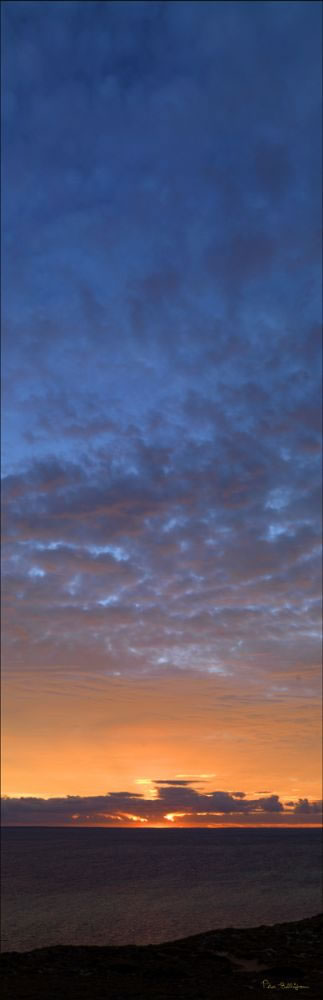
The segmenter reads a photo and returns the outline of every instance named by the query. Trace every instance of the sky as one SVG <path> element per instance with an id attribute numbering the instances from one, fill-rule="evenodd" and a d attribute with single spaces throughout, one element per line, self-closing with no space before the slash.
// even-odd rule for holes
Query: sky
<path id="1" fill-rule="evenodd" d="M 319 822 L 320 779 L 321 465 L 321 272 L 320 268 L 321 188 L 321 5 L 316 2 L 135 2 L 14 2 L 2 5 L 3 421 L 3 770 L 4 818 L 9 824 L 62 825 L 311 825 Z"/>

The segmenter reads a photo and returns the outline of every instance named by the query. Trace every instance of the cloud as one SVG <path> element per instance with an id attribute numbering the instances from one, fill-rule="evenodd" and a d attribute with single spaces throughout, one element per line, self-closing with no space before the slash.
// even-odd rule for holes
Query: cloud
<path id="1" fill-rule="evenodd" d="M 241 823 L 274 822 L 276 814 L 288 821 L 291 815 L 295 817 L 303 813 L 318 817 L 322 810 L 322 803 L 309 803 L 307 799 L 302 800 L 292 809 L 286 810 L 277 795 L 258 799 L 248 799 L 244 793 L 231 793 L 220 791 L 205 794 L 197 791 L 186 783 L 169 782 L 166 787 L 159 787 L 166 782 L 155 782 L 156 798 L 145 799 L 140 793 L 115 792 L 101 796 L 77 796 L 69 795 L 63 798 L 54 798 L 44 799 L 37 797 L 6 797 L 2 799 L 3 822 L 7 825 L 72 825 L 79 824 L 126 825 L 144 822 L 151 824 L 180 821 L 179 825 L 203 825 L 207 820 L 212 826 L 221 820 L 237 819 Z"/>
<path id="2" fill-rule="evenodd" d="M 3 662 L 12 683 L 23 674 L 36 674 L 42 684 L 62 673 L 102 677 L 178 677 L 184 686 L 193 673 L 233 704 L 237 689 L 243 706 L 258 697 L 264 705 L 314 705 L 321 661 L 319 606 L 321 588 L 320 351 L 321 286 L 318 214 L 320 191 L 320 15 L 317 3 L 262 4 L 218 3 L 10 3 L 5 5 L 3 27 L 7 54 L 4 85 L 7 186 L 4 227 L 7 266 L 3 308 L 7 332 L 3 358 L 5 418 L 4 429 Z"/>
<path id="3" fill-rule="evenodd" d="M 179 779 L 161 779 L 154 782 L 157 786 L 161 786 L 165 785 L 169 787 L 175 786 L 175 787 L 179 788 L 187 786 L 190 786 L 190 782 L 189 780 Z"/>
<path id="4" fill-rule="evenodd" d="M 305 798 L 300 800 L 295 806 L 295 814 L 302 814 L 307 815 L 311 814 L 313 815 L 322 813 L 322 802 L 309 802 L 307 798 Z"/>

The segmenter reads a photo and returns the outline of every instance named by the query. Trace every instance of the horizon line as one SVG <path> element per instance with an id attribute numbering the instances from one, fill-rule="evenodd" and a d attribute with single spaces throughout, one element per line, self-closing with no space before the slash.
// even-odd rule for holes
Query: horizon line
<path id="1" fill-rule="evenodd" d="M 180 825 L 144 824 L 132 825 L 122 824 L 118 825 L 108 824 L 48 824 L 2 823 L 0 828 L 5 829 L 68 829 L 72 830 L 87 829 L 109 829 L 118 830 L 122 829 L 133 830 L 141 830 L 145 831 L 153 829 L 173 830 L 188 830 L 247 829 L 251 830 L 268 829 L 286 829 L 290 830 L 301 829 L 322 829 L 322 823 L 288 824 L 238 824 L 194 825 Z"/>

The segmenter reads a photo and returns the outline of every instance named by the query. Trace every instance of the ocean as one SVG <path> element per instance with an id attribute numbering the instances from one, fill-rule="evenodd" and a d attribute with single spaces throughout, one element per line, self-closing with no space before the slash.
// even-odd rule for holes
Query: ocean
<path id="1" fill-rule="evenodd" d="M 2 832 L 2 951 L 26 950 L 53 945 L 110 945 L 158 943 L 229 926 L 248 927 L 300 919 L 315 915 L 322 910 L 321 881 L 321 832 L 317 829 L 197 829 L 25 828 L 5 828 Z"/>

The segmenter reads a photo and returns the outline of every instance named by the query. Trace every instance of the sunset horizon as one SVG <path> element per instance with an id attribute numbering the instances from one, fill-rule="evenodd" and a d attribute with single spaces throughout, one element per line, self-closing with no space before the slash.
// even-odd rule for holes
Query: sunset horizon
<path id="1" fill-rule="evenodd" d="M 2 793 L 8 797 L 135 794 L 141 776 L 173 783 L 178 775 L 212 775 L 209 793 L 241 789 L 246 802 L 268 788 L 280 816 L 282 800 L 311 823 L 321 803 L 322 391 L 320 212 L 320 46 L 315 3 L 278 3 L 249 5 L 187 2 L 8 3 L 3 8 L 5 48 L 4 133 L 8 179 L 4 209 L 3 408 L 2 685 L 3 707 Z M 184 798 L 180 788 L 173 794 L 177 813 Z M 186 800 L 193 809 L 195 792 L 187 790 Z M 275 824 L 273 803 L 268 802 L 269 820 Z"/>
<path id="2" fill-rule="evenodd" d="M 318 954 L 322 922 L 322 438 L 322 3 L 314 0 L 3 0 L 2 6 L 2 457 L 2 952 L 4 999 L 153 1000 L 229 1000 L 263 994 L 264 989 L 308 989 L 312 1000 L 323 996 Z"/>

